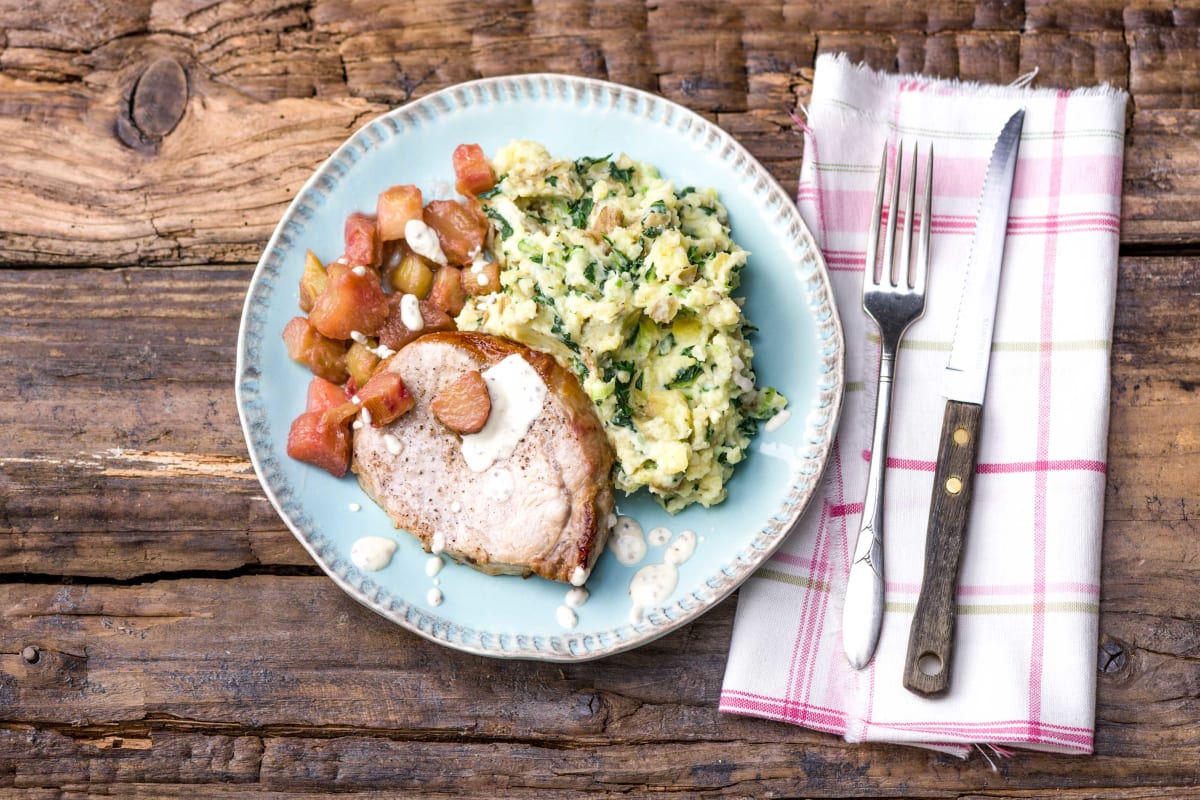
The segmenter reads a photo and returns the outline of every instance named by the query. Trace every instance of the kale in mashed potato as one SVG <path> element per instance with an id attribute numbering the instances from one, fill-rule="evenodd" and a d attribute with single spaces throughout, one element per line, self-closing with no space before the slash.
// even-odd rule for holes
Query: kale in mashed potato
<path id="1" fill-rule="evenodd" d="M 502 292 L 471 298 L 457 320 L 458 327 L 508 337 L 549 353 L 575 372 L 595 404 L 617 456 L 613 483 L 627 493 L 646 487 L 668 511 L 676 512 L 695 502 L 707 507 L 726 498 L 725 484 L 744 455 L 759 422 L 780 411 L 787 401 L 773 389 L 756 389 L 748 334 L 754 329 L 742 315 L 741 300 L 732 296 L 749 255 L 731 239 L 725 210 L 713 189 L 676 188 L 653 167 L 624 156 L 566 160 L 554 158 L 538 143 L 516 141 L 498 151 L 493 162 L 499 183 L 480 198 L 493 227 L 491 248 L 501 267 Z"/>

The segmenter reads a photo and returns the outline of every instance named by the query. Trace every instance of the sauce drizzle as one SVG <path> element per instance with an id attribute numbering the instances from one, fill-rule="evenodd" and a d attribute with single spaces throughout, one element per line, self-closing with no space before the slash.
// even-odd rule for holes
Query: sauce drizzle
<path id="1" fill-rule="evenodd" d="M 640 524 L 631 517 L 622 515 L 618 517 L 612 531 L 609 546 L 620 563 L 627 566 L 631 566 L 641 561 L 646 555 L 647 547 Z"/>
<path id="2" fill-rule="evenodd" d="M 440 265 L 446 265 L 448 260 L 441 247 L 435 231 L 422 220 L 410 219 L 405 224 L 404 238 L 410 248 L 416 253 Z"/>
<path id="3" fill-rule="evenodd" d="M 764 431 L 769 433 L 777 430 L 785 424 L 790 419 L 791 413 L 788 409 L 784 409 L 779 411 L 764 424 Z"/>
<path id="4" fill-rule="evenodd" d="M 492 407 L 486 423 L 478 433 L 463 435 L 461 443 L 462 453 L 469 468 L 476 472 L 488 470 L 495 462 L 507 459 L 541 413 L 547 393 L 547 387 L 533 367 L 520 355 L 512 354 L 481 373 L 487 385 Z"/>
<path id="5" fill-rule="evenodd" d="M 630 613 L 630 621 L 635 624 L 641 621 L 647 609 L 661 605 L 677 588 L 679 576 L 679 566 L 689 560 L 694 553 L 698 538 L 695 532 L 687 529 L 679 533 L 665 550 L 663 563 L 646 565 L 636 572 L 631 580 L 628 592 L 632 602 Z M 660 530 L 666 530 L 669 537 L 670 530 L 657 528 L 653 532 L 661 536 Z"/>
<path id="6" fill-rule="evenodd" d="M 559 605 L 556 610 L 556 619 L 563 628 L 570 629 L 575 628 L 578 622 L 578 618 L 575 612 L 566 605 Z"/>
<path id="7" fill-rule="evenodd" d="M 366 536 L 355 541 L 351 548 L 351 560 L 357 568 L 367 571 L 378 571 L 388 566 L 398 546 L 393 540 L 377 536 Z"/>

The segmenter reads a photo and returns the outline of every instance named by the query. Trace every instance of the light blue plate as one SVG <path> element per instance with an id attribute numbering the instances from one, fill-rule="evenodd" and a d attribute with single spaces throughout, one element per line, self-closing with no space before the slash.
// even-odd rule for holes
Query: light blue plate
<path id="1" fill-rule="evenodd" d="M 689 110 L 648 93 L 600 81 L 555 75 L 529 75 L 472 81 L 436 93 L 377 118 L 352 135 L 307 181 L 271 237 L 249 287 L 239 334 L 236 389 L 239 412 L 253 462 L 266 493 L 292 531 L 333 580 L 359 602 L 423 636 L 458 649 L 491 656 L 559 660 L 587 660 L 635 647 L 690 621 L 728 595 L 778 547 L 812 497 L 828 457 L 840 409 L 843 375 L 842 333 L 821 254 L 791 200 L 768 172 L 729 135 Z M 714 186 L 728 209 L 734 238 L 752 254 L 743 278 L 746 316 L 757 326 L 755 367 L 760 385 L 774 385 L 790 399 L 790 420 L 774 432 L 761 431 L 728 487 L 730 499 L 711 510 L 694 507 L 672 518 L 643 493 L 617 497 L 620 511 L 638 519 L 647 532 L 657 525 L 694 530 L 702 538 L 693 557 L 681 567 L 678 587 L 665 604 L 631 624 L 628 585 L 637 567 L 625 567 L 606 551 L 588 582 L 591 598 L 578 612 L 578 626 L 567 631 L 555 619 L 568 587 L 540 579 L 486 576 L 467 567 L 448 564 L 438 577 L 446 601 L 435 608 L 426 601 L 433 580 L 424 573 L 427 557 L 413 537 L 394 529 L 385 514 L 364 495 L 352 475 L 340 480 L 285 456 L 290 421 L 302 410 L 309 372 L 288 359 L 280 334 L 287 321 L 297 314 L 298 284 L 307 248 L 328 259 L 341 254 L 343 220 L 354 210 L 373 211 L 377 194 L 392 184 L 414 183 L 430 194 L 444 194 L 453 181 L 451 154 L 457 144 L 476 141 L 490 154 L 513 139 L 533 139 L 561 158 L 624 153 L 655 165 L 677 185 Z M 348 558 L 353 541 L 368 534 L 394 537 L 400 546 L 389 567 L 373 574 L 358 570 Z M 662 563 L 663 547 L 650 547 L 645 563 Z"/>

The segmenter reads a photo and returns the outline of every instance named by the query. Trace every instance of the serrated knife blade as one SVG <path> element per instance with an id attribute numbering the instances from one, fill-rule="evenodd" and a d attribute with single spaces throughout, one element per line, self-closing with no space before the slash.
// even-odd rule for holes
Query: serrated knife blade
<path id="1" fill-rule="evenodd" d="M 1009 119 L 994 146 L 983 187 L 964 285 L 950 358 L 943 377 L 943 394 L 950 400 L 981 404 L 984 399 L 1010 202 L 1024 117 L 1023 109 Z"/>
<path id="2" fill-rule="evenodd" d="M 943 376 L 943 393 L 947 398 L 934 475 L 927 532 L 923 582 L 911 626 L 904 676 L 905 687 L 924 696 L 943 693 L 950 688 L 959 564 L 968 524 L 973 481 L 1011 199 L 1025 111 L 1020 109 L 1007 121 L 994 145 L 984 182 L 949 362 Z"/>

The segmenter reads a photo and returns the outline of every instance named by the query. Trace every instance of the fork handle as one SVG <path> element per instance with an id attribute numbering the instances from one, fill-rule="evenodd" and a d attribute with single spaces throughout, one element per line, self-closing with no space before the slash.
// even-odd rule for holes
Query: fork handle
<path id="1" fill-rule="evenodd" d="M 884 528 L 883 498 L 897 345 L 881 337 L 880 367 L 871 454 L 862 515 L 848 578 L 843 611 L 843 645 L 848 660 L 855 669 L 863 669 L 872 659 L 880 634 L 885 604 L 883 536 Z"/>
<path id="2" fill-rule="evenodd" d="M 924 575 L 911 627 L 903 681 L 906 688 L 918 694 L 929 695 L 944 693 L 949 689 L 954 648 L 958 575 L 968 525 L 982 409 L 981 405 L 951 400 L 946 405 L 934 477 L 925 549 Z"/>

